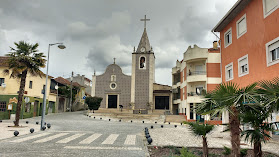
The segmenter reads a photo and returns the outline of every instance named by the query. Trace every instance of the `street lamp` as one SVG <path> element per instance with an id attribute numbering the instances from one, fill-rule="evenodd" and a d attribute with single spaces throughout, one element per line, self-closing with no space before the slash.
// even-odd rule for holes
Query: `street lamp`
<path id="1" fill-rule="evenodd" d="M 63 49 L 67 48 L 62 44 L 64 43 L 55 43 L 53 44 L 49 44 L 48 51 L 47 66 L 46 79 L 46 83 L 43 95 L 43 106 L 42 111 L 41 124 L 41 128 L 39 129 L 43 130 L 44 120 L 45 113 L 46 107 L 46 96 L 47 92 L 48 76 L 48 72 L 49 62 L 50 46 L 57 45 L 58 45 L 58 48 Z"/>

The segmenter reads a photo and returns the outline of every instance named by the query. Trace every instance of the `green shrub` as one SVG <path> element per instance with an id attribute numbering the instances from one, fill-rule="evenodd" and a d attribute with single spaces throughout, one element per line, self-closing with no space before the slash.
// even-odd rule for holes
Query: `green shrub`
<path id="1" fill-rule="evenodd" d="M 247 154 L 248 149 L 241 149 L 240 151 L 240 155 L 241 157 L 245 157 Z"/>
<path id="2" fill-rule="evenodd" d="M 229 148 L 225 146 L 224 145 L 224 150 L 223 154 L 226 155 L 230 155 L 231 153 L 231 148 Z"/>
<path id="3" fill-rule="evenodd" d="M 181 154 L 180 157 L 197 157 L 197 156 L 190 152 L 189 152 L 187 148 L 183 147 L 180 151 Z"/>

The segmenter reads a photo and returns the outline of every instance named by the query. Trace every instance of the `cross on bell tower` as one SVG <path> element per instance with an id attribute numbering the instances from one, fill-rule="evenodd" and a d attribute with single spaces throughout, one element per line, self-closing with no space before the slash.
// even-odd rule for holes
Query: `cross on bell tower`
<path id="1" fill-rule="evenodd" d="M 150 21 L 150 19 L 147 19 L 146 16 L 146 14 L 144 18 L 145 19 L 140 19 L 140 21 L 144 21 L 144 27 L 146 30 L 146 21 Z"/>

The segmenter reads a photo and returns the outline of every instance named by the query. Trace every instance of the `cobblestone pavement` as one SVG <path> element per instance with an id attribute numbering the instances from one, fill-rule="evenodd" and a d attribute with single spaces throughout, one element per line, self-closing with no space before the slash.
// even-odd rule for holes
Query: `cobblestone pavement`
<path id="1" fill-rule="evenodd" d="M 120 122 L 115 120 L 113 121 L 108 121 L 108 119 L 94 119 L 86 116 L 81 112 L 76 112 L 72 113 L 67 113 L 55 114 L 46 116 L 46 122 L 52 124 L 51 128 L 44 131 L 36 131 L 33 134 L 29 133 L 23 136 L 21 133 L 27 130 L 20 130 L 20 136 L 14 138 L 13 131 L 7 134 L 12 134 L 0 140 L 0 157 L 13 156 L 32 156 L 76 156 L 117 157 L 142 157 L 147 156 L 146 148 L 143 141 L 143 131 L 147 124 L 143 123 Z M 40 123 L 40 117 L 36 117 L 28 119 L 29 123 L 24 125 L 34 125 L 38 120 Z M 12 123 L 9 121 L 3 121 L 3 125 L 5 123 Z M 21 123 L 25 123 L 26 120 L 21 120 Z M 29 127 L 25 127 L 29 131 Z"/>
<path id="2" fill-rule="evenodd" d="M 160 128 L 160 126 L 153 127 L 155 128 L 153 129 L 149 129 L 150 136 L 152 137 L 153 141 L 152 145 L 161 146 L 170 146 L 168 145 L 183 147 L 202 147 L 202 141 L 201 137 L 196 136 L 189 130 L 187 125 L 182 125 L 184 126 L 178 126 L 177 128 L 171 127 L 173 128 Z M 230 140 L 230 133 L 228 132 L 222 132 L 223 128 L 223 126 L 216 126 L 214 130 L 207 136 L 208 144 L 209 147 L 223 148 L 223 146 L 231 147 Z M 279 155 L 279 141 L 275 140 L 273 140 L 265 144 L 263 144 L 263 151 L 266 151 L 274 153 L 278 155 Z M 241 143 L 241 147 L 244 148 L 252 148 L 250 144 L 246 143 L 242 140 Z"/>

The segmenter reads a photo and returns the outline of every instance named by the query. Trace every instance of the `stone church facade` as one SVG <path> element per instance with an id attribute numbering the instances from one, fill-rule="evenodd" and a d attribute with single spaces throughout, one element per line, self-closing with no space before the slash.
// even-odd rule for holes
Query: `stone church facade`
<path id="1" fill-rule="evenodd" d="M 132 55 L 132 76 L 125 75 L 122 71 L 121 67 L 114 62 L 114 63 L 108 66 L 103 74 L 98 76 L 94 74 L 92 77 L 92 88 L 91 95 L 94 96 L 102 97 L 103 99 L 99 110 L 106 112 L 125 112 L 134 113 L 149 114 L 156 113 L 163 114 L 164 112 L 168 112 L 172 113 L 172 99 L 171 88 L 170 86 L 157 84 L 155 82 L 155 55 L 149 42 L 147 32 L 145 27 L 142 36 L 137 49 L 134 48 Z"/>

